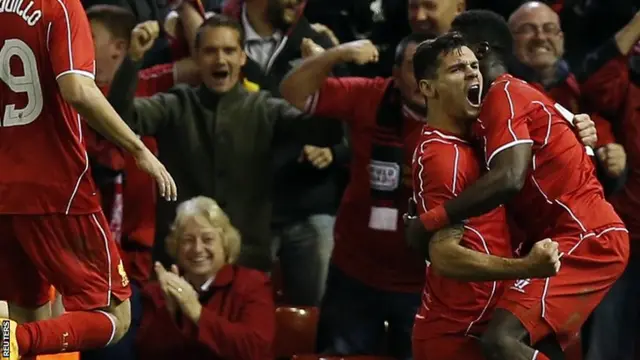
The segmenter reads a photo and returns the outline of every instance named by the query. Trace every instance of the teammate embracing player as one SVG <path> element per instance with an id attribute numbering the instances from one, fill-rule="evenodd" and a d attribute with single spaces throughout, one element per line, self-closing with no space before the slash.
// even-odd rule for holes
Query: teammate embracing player
<path id="1" fill-rule="evenodd" d="M 81 130 L 82 118 L 99 132 L 132 154 L 139 167 L 155 179 L 163 196 L 169 200 L 176 199 L 175 183 L 164 167 L 125 124 L 111 107 L 94 82 L 94 50 L 90 27 L 80 0 L 0 1 L 0 107 L 2 114 L 0 121 L 0 299 L 9 302 L 9 314 L 0 314 L 2 326 L 2 358 L 15 359 L 37 355 L 101 347 L 118 341 L 127 331 L 130 320 L 128 280 L 104 216 L 91 178 Z M 57 318 L 45 320 L 49 316 L 48 291 L 51 284 L 61 293 L 67 313 Z M 134 36 L 150 38 L 145 27 L 138 27 Z"/>
<path id="2" fill-rule="evenodd" d="M 431 262 L 427 268 L 426 284 L 421 306 L 416 317 L 413 330 L 413 356 L 415 360 L 484 360 L 478 338 L 483 333 L 504 290 L 505 280 L 554 276 L 560 265 L 557 244 L 548 239 L 537 242 L 525 258 L 513 258 L 505 209 L 501 206 L 468 221 L 463 228 L 457 226 L 437 232 L 428 244 Z M 413 162 L 414 195 L 421 214 L 453 198 L 480 177 L 483 168 L 481 160 L 472 144 L 465 139 L 469 135 L 473 122 L 469 120 L 475 118 L 480 110 L 482 78 L 476 56 L 465 44 L 461 34 L 449 33 L 433 41 L 420 44 L 414 57 L 414 72 L 421 77 L 419 88 L 430 106 Z"/>
<path id="3" fill-rule="evenodd" d="M 562 266 L 556 277 L 541 279 L 520 279 L 507 288 L 498 303 L 488 327 L 480 339 L 487 359 L 520 360 L 549 359 L 531 347 L 547 336 L 553 336 L 563 348 L 571 342 L 588 316 L 624 270 L 629 256 L 628 233 L 620 219 L 607 201 L 595 176 L 592 162 L 577 138 L 561 107 L 526 83 L 507 74 L 507 64 L 512 55 L 512 37 L 506 22 L 498 15 L 488 11 L 476 10 L 463 13 L 454 20 L 451 30 L 461 33 L 469 46 L 478 55 L 486 89 L 475 132 L 482 139 L 488 171 L 456 196 L 420 215 L 420 219 L 426 230 L 433 231 L 483 214 L 505 203 L 508 209 L 529 239 L 549 238 L 558 243 Z M 423 80 L 422 74 L 416 73 L 417 81 Z M 466 93 L 458 96 L 466 98 Z"/>

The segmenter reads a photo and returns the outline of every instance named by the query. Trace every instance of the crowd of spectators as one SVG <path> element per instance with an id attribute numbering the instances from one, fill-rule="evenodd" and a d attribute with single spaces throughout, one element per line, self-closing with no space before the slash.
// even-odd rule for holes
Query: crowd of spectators
<path id="1" fill-rule="evenodd" d="M 550 0 L 539 2 L 514 0 L 83 0 L 92 29 L 96 53 L 96 82 L 125 121 L 159 157 L 177 182 L 179 199 L 175 204 L 156 197 L 153 180 L 136 168 L 134 159 L 87 129 L 86 139 L 94 176 L 133 289 L 131 326 L 125 338 L 114 346 L 81 354 L 86 359 L 273 359 L 276 355 L 276 307 L 283 305 L 319 310 L 315 353 L 334 355 L 384 355 L 399 359 L 411 359 L 411 333 L 425 280 L 425 260 L 405 244 L 402 217 L 412 192 L 411 159 L 427 108 L 413 75 L 413 54 L 419 43 L 448 31 L 454 17 L 466 9 L 486 8 L 505 16 L 514 37 L 514 60 L 509 72 L 535 85 L 572 113 L 588 113 L 597 125 L 599 142 L 594 158 L 604 190 L 629 229 L 633 249 L 640 234 L 640 40 L 640 2 L 629 0 Z M 584 360 L 634 359 L 640 295 L 640 266 L 633 256 L 625 273 L 592 315 L 581 336 Z"/>

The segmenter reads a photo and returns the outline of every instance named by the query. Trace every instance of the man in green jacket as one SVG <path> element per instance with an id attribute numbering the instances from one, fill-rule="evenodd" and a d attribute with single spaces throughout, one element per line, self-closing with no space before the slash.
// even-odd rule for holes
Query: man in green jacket
<path id="1" fill-rule="evenodd" d="M 125 60 L 114 79 L 109 96 L 111 103 L 134 131 L 142 136 L 155 136 L 159 149 L 159 158 L 172 173 L 180 190 L 178 203 L 199 195 L 214 198 L 226 212 L 243 237 L 243 249 L 238 263 L 265 271 L 271 271 L 270 235 L 272 174 L 271 161 L 274 144 L 295 139 L 313 143 L 313 136 L 322 136 L 327 122 L 312 122 L 284 100 L 271 97 L 267 92 L 249 92 L 241 81 L 240 70 L 247 60 L 243 50 L 244 34 L 242 26 L 235 20 L 217 15 L 206 20 L 197 32 L 195 46 L 195 55 L 203 83 L 198 87 L 179 85 L 165 93 L 160 93 L 148 98 L 134 98 L 138 70 L 147 44 L 157 34 L 134 34 L 130 50 L 130 59 Z M 171 262 L 164 252 L 164 241 L 177 204 L 159 200 L 157 207 L 155 258 L 167 265 Z"/>

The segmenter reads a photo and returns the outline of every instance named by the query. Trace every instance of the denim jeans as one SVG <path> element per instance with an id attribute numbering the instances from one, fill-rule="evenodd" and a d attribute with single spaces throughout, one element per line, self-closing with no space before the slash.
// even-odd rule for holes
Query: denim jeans
<path id="1" fill-rule="evenodd" d="M 131 305 L 131 324 L 128 331 L 122 339 L 117 343 L 104 348 L 85 351 L 81 352 L 81 360 L 110 360 L 114 359 L 121 360 L 136 360 L 135 349 L 135 340 L 138 327 L 139 329 L 142 313 L 141 292 L 140 288 L 132 283 L 131 285 L 132 295 L 130 299 Z"/>
<path id="2" fill-rule="evenodd" d="M 421 302 L 421 293 L 404 293 L 379 290 L 365 285 L 356 280 L 349 277 L 334 266 L 330 266 L 327 284 L 327 290 L 321 306 L 320 319 L 318 329 L 318 352 L 329 355 L 381 355 L 385 352 L 396 359 L 408 360 L 412 358 L 411 337 L 415 315 Z M 384 329 L 387 322 L 388 328 Z"/>
<path id="3" fill-rule="evenodd" d="M 639 321 L 640 285 L 640 259 L 632 257 L 625 271 L 593 312 L 583 332 L 583 338 L 586 355 L 584 360 L 633 360 L 636 340 L 640 325 Z"/>
<path id="4" fill-rule="evenodd" d="M 288 303 L 292 305 L 303 306 L 319 306 L 321 300 L 324 293 L 330 257 L 333 249 L 333 230 L 335 222 L 335 217 L 331 215 L 320 214 L 313 215 L 302 221 L 291 223 L 274 230 L 273 255 L 279 258 L 284 289 L 284 293 Z"/>

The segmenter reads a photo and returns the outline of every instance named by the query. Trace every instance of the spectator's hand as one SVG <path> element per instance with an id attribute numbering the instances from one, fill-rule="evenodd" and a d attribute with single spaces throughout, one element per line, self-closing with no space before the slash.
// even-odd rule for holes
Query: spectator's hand
<path id="1" fill-rule="evenodd" d="M 528 261 L 530 273 L 530 276 L 534 278 L 545 278 L 554 276 L 559 272 L 561 263 L 560 260 L 561 255 L 558 252 L 558 243 L 549 239 L 545 239 L 535 243 L 533 247 L 525 259 Z"/>
<path id="2" fill-rule="evenodd" d="M 597 149 L 596 153 L 599 159 L 602 163 L 607 174 L 609 176 L 613 178 L 619 177 L 623 172 L 626 166 L 626 153 L 622 145 L 615 143 L 611 143 Z"/>
<path id="3" fill-rule="evenodd" d="M 379 56 L 378 50 L 370 40 L 357 40 L 340 45 L 339 49 L 344 52 L 345 57 L 344 60 L 348 62 L 352 62 L 359 65 L 363 65 L 369 63 L 373 63 L 378 62 Z"/>
<path id="4" fill-rule="evenodd" d="M 136 25 L 132 32 L 130 42 L 129 55 L 134 61 L 138 61 L 142 59 L 147 51 L 152 47 L 156 39 L 158 38 L 160 30 L 159 23 L 156 21 L 146 21 Z"/>
<path id="5" fill-rule="evenodd" d="M 305 145 L 301 154 L 300 161 L 306 160 L 310 162 L 313 166 L 319 169 L 323 169 L 329 166 L 333 161 L 333 156 L 330 148 L 322 148 L 310 145 Z"/>
<path id="6" fill-rule="evenodd" d="M 301 52 L 302 58 L 306 58 L 317 55 L 325 51 L 326 50 L 312 40 L 308 38 L 304 38 L 302 41 L 300 50 Z"/>
<path id="7" fill-rule="evenodd" d="M 591 120 L 590 116 L 586 114 L 578 114 L 574 116 L 573 121 L 578 133 L 578 136 L 583 144 L 592 148 L 595 148 L 597 141 L 597 132 L 595 127 L 595 123 Z"/>
<path id="8" fill-rule="evenodd" d="M 184 278 L 172 273 L 168 273 L 166 278 L 167 280 L 167 288 L 170 294 L 185 315 L 196 324 L 197 324 L 201 314 L 202 306 L 199 301 L 199 296 L 196 290 Z"/>
<path id="9" fill-rule="evenodd" d="M 333 31 L 328 27 L 322 24 L 318 23 L 315 23 L 311 25 L 311 26 L 314 31 L 318 33 L 326 36 L 330 39 L 334 46 L 336 46 L 340 44 L 340 42 Z"/>
<path id="10" fill-rule="evenodd" d="M 176 301 L 171 295 L 169 291 L 168 278 L 167 274 L 171 274 L 158 262 L 154 263 L 154 267 L 158 281 L 163 292 L 166 305 L 169 312 L 174 319 L 176 313 L 177 305 Z M 171 265 L 171 272 L 177 276 L 179 276 L 178 269 L 176 265 Z"/>
<path id="11" fill-rule="evenodd" d="M 145 147 L 142 150 L 134 154 L 132 154 L 139 169 L 147 173 L 154 178 L 158 186 L 160 194 L 166 201 L 175 201 L 177 198 L 177 188 L 173 178 L 168 172 L 162 163 Z"/>

